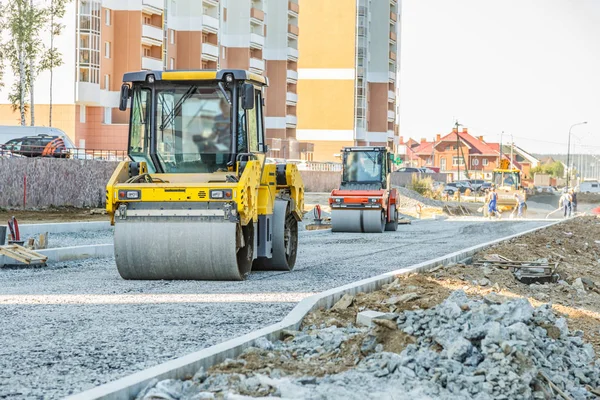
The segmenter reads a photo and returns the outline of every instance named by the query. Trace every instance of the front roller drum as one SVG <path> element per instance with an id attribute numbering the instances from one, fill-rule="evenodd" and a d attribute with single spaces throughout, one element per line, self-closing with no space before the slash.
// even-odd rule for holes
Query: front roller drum
<path id="1" fill-rule="evenodd" d="M 115 257 L 118 271 L 122 278 L 140 280 L 243 280 L 252 269 L 254 231 L 252 223 L 245 227 L 228 221 L 208 222 L 191 218 L 155 217 L 142 217 L 115 221 L 114 242 Z"/>
<path id="2" fill-rule="evenodd" d="M 332 232 L 347 232 L 370 233 L 381 233 L 384 231 L 386 220 L 384 212 L 380 209 L 333 209 L 331 214 Z"/>

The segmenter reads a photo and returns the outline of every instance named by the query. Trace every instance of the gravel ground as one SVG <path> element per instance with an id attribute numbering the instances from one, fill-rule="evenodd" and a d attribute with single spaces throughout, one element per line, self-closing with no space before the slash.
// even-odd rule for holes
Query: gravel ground
<path id="1" fill-rule="evenodd" d="M 299 299 L 310 294 L 423 261 L 487 241 L 543 225 L 545 222 L 451 222 L 419 221 L 409 225 L 403 225 L 394 233 L 375 234 L 333 233 L 326 231 L 301 232 L 299 253 L 295 271 L 291 273 L 254 272 L 246 282 L 150 281 L 123 281 L 118 274 L 112 258 L 62 263 L 40 269 L 0 270 L 0 319 L 7 322 L 0 326 L 0 398 L 35 398 L 54 399 L 92 387 L 246 333 L 282 319 L 294 306 Z M 239 294 L 262 294 L 266 295 L 249 297 L 241 302 Z M 147 295 L 164 294 L 155 298 L 155 304 L 149 303 Z M 198 298 L 186 294 L 207 295 Z"/>
<path id="2" fill-rule="evenodd" d="M 92 231 L 86 231 L 74 233 L 48 233 L 48 248 L 58 248 L 76 246 L 102 244 L 109 244 L 113 243 L 113 229 L 106 229 L 108 230 Z"/>

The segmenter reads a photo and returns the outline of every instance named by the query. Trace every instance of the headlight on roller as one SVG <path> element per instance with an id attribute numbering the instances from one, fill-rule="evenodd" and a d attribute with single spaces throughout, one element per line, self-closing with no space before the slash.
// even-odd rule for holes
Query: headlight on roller
<path id="1" fill-rule="evenodd" d="M 335 202 L 338 203 L 342 203 L 342 198 L 335 198 Z"/>
<path id="2" fill-rule="evenodd" d="M 211 190 L 210 193 L 210 198 L 219 200 L 224 199 L 231 199 L 232 195 L 232 190 L 230 189 L 221 189 L 217 190 Z"/>
<path id="3" fill-rule="evenodd" d="M 141 197 L 141 192 L 137 190 L 120 190 L 118 193 L 119 200 L 139 200 Z"/>

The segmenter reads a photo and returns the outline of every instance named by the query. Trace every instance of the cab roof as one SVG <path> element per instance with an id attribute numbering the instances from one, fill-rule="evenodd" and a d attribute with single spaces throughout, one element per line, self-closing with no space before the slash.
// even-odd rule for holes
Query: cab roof
<path id="1" fill-rule="evenodd" d="M 228 69 L 222 70 L 190 70 L 144 71 L 124 73 L 123 82 L 144 82 L 149 75 L 153 75 L 156 81 L 162 80 L 175 81 L 204 81 L 223 80 L 226 74 L 232 74 L 235 80 L 245 80 L 260 85 L 268 86 L 268 78 L 245 70 Z"/>

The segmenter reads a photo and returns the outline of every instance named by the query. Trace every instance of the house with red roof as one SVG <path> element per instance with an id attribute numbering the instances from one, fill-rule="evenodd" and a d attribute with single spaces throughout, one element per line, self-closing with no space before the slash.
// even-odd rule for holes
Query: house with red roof
<path id="1" fill-rule="evenodd" d="M 463 128 L 459 133 L 455 127 L 452 132 L 444 136 L 438 134 L 434 141 L 429 142 L 424 139 L 416 146 L 410 148 L 410 159 L 414 161 L 411 166 L 426 167 L 439 167 L 442 173 L 452 173 L 455 179 L 466 179 L 465 171 L 468 170 L 471 179 L 490 179 L 493 169 L 497 166 L 499 154 L 498 150 L 493 148 L 493 144 L 486 143 L 482 136 L 476 137 L 469 134 L 467 128 Z M 460 178 L 457 177 L 460 169 Z"/>

